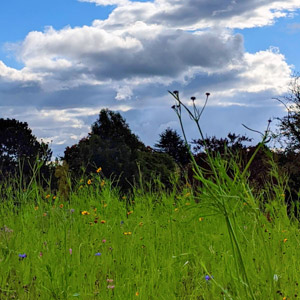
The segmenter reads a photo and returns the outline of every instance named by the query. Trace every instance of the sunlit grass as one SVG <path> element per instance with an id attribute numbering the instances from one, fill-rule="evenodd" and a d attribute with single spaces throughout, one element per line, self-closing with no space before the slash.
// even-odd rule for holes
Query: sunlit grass
<path id="1" fill-rule="evenodd" d="M 2 186 L 1 191 L 4 196 L 0 208 L 0 299 L 185 299 L 246 299 L 250 297 L 246 283 L 241 276 L 237 250 L 228 231 L 227 219 L 215 209 L 216 199 L 212 199 L 214 186 L 198 189 L 187 184 L 168 193 L 161 189 L 155 192 L 145 192 L 137 187 L 131 195 L 120 195 L 117 189 L 113 189 L 109 181 L 104 181 L 96 172 L 94 176 L 82 181 L 70 192 L 69 201 L 62 200 L 59 196 L 43 190 L 33 184 L 25 190 L 15 191 L 9 186 Z M 217 158 L 215 165 L 223 180 L 214 196 L 223 197 L 217 200 L 226 208 L 234 229 L 250 284 L 256 299 L 293 299 L 299 294 L 299 225 L 297 220 L 288 217 L 282 195 L 284 185 L 268 186 L 261 193 L 261 198 L 253 195 L 244 177 L 236 177 L 236 181 L 230 181 L 222 172 L 221 160 Z M 264 201 L 264 210 L 257 208 L 262 206 L 260 201 Z"/>

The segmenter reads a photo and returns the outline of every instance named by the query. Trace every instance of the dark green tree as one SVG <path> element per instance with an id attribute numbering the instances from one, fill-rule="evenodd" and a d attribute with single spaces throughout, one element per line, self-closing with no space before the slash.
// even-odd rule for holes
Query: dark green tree
<path id="1" fill-rule="evenodd" d="M 279 134 L 277 134 L 277 139 L 285 149 L 285 152 L 289 152 L 294 151 L 299 152 L 300 148 L 300 86 L 299 82 L 300 78 L 299 76 L 295 76 L 290 84 L 290 90 L 289 95 L 285 96 L 281 98 L 275 98 L 284 105 L 286 109 L 288 114 L 282 118 L 276 118 L 279 122 Z"/>
<path id="2" fill-rule="evenodd" d="M 22 168 L 23 175 L 29 175 L 31 170 L 36 161 L 42 162 L 45 170 L 46 166 L 46 163 L 50 161 L 52 155 L 51 151 L 46 143 L 37 141 L 36 137 L 33 135 L 31 130 L 26 122 L 21 122 L 14 119 L 6 119 L 0 118 L 0 168 L 2 175 L 11 174 L 16 174 L 19 170 L 20 165 Z"/>
<path id="3" fill-rule="evenodd" d="M 200 139 L 194 139 L 192 143 L 195 145 L 193 149 L 197 154 L 205 151 L 205 146 L 209 152 L 216 153 L 224 154 L 226 150 L 225 149 L 229 149 L 232 153 L 236 153 L 241 150 L 246 149 L 246 146 L 242 144 L 244 143 L 242 142 L 250 142 L 253 140 L 252 139 L 245 136 L 243 136 L 237 135 L 233 133 L 229 133 L 226 138 L 221 138 L 219 139 L 215 137 L 217 136 L 210 137 L 206 137 L 204 141 Z"/>
<path id="4" fill-rule="evenodd" d="M 66 148 L 64 158 L 68 165 L 74 177 L 82 175 L 81 169 L 88 173 L 93 172 L 100 166 L 105 177 L 110 177 L 112 176 L 118 180 L 118 185 L 125 190 L 131 187 L 133 183 L 138 181 L 139 174 L 138 163 L 141 167 L 141 171 L 145 178 L 149 178 L 150 174 L 154 173 L 158 175 L 163 173 L 161 170 L 165 170 L 163 165 L 170 162 L 160 159 L 161 166 L 157 168 L 157 163 L 150 166 L 146 161 L 153 160 L 154 153 L 148 150 L 135 134 L 132 133 L 128 125 L 119 113 L 104 109 L 100 111 L 98 120 L 92 126 L 91 133 L 85 138 L 80 140 L 78 144 Z M 167 177 L 164 172 L 164 180 Z M 171 167 L 170 172 L 174 171 Z"/>
<path id="5" fill-rule="evenodd" d="M 160 138 L 158 142 L 158 143 L 155 144 L 155 148 L 156 146 L 158 152 L 166 153 L 167 154 L 171 156 L 179 165 L 184 166 L 188 164 L 190 160 L 190 155 L 187 146 L 186 146 L 184 141 L 176 131 L 177 130 L 172 130 L 171 128 L 167 128 L 164 132 L 160 134 Z"/>

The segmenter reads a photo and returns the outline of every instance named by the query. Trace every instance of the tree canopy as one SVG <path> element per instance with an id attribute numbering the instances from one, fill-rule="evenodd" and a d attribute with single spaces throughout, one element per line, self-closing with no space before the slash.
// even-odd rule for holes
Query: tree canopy
<path id="1" fill-rule="evenodd" d="M 23 167 L 23 173 L 27 175 L 30 171 L 30 164 L 32 167 L 36 160 L 46 163 L 51 160 L 52 153 L 47 144 L 43 142 L 39 142 L 33 134 L 27 123 L 12 119 L 6 119 L 0 118 L 0 167 L 2 174 L 14 173 L 17 172 L 20 162 Z"/>

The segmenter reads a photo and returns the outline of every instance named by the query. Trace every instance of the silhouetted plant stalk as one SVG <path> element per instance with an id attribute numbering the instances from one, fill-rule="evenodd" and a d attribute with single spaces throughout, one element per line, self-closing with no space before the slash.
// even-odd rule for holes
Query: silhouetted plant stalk
<path id="1" fill-rule="evenodd" d="M 236 270 L 239 278 L 240 271 L 244 280 L 243 284 L 246 294 L 250 296 L 252 299 L 256 299 L 249 281 L 241 249 L 236 232 L 233 225 L 234 223 L 234 215 L 227 204 L 229 197 L 237 197 L 237 195 L 230 195 L 231 191 L 236 191 L 236 184 L 246 179 L 247 172 L 253 160 L 258 152 L 270 139 L 268 138 L 270 121 L 264 134 L 260 132 L 251 129 L 244 125 L 244 127 L 252 131 L 260 133 L 262 136 L 262 140 L 258 145 L 255 151 L 248 162 L 242 173 L 241 173 L 232 157 L 230 162 L 235 171 L 234 179 L 231 179 L 227 174 L 226 163 L 219 154 L 215 159 L 207 146 L 200 124 L 200 119 L 207 104 L 210 93 L 206 93 L 206 100 L 201 110 L 197 108 L 195 102 L 196 98 L 191 96 L 192 104 L 192 109 L 183 103 L 179 96 L 179 91 L 169 92 L 177 102 L 171 107 L 177 115 L 179 120 L 185 142 L 191 157 L 195 178 L 201 182 L 208 193 L 209 198 L 213 200 L 212 207 L 224 216 L 231 243 L 232 248 L 236 265 Z M 215 183 L 204 177 L 203 171 L 207 171 L 200 167 L 197 163 L 193 155 L 185 133 L 182 117 L 182 108 L 184 108 L 193 122 L 195 122 L 204 145 L 205 152 L 207 156 L 209 164 L 214 176 Z M 249 195 L 244 184 L 243 183 L 243 192 Z M 235 204 L 234 210 L 237 204 Z M 255 205 L 255 203 L 250 204 Z"/>

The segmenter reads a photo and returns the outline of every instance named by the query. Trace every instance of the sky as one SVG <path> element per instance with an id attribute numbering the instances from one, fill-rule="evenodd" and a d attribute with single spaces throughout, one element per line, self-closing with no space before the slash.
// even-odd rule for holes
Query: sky
<path id="1" fill-rule="evenodd" d="M 104 108 L 120 112 L 132 130 L 146 145 L 153 146 L 158 140 L 161 133 L 169 127 L 180 132 L 179 122 L 175 113 L 171 108 L 175 101 L 167 91 L 178 90 L 183 102 L 190 106 L 190 97 L 195 95 L 197 105 L 203 106 L 206 91 L 211 94 L 200 123 L 205 136 L 225 137 L 230 132 L 251 137 L 254 144 L 260 141 L 260 136 L 242 126 L 243 123 L 250 128 L 263 132 L 271 118 L 273 130 L 277 128 L 276 118 L 286 116 L 285 108 L 275 99 L 286 95 L 293 75 L 300 71 L 300 0 L 163 0 L 143 1 L 117 0 L 12 0 L 0 2 L 0 118 L 13 118 L 27 123 L 37 138 L 49 143 L 55 157 L 62 156 L 66 147 L 75 144 L 89 133 L 91 125 L 97 120 L 100 110 Z M 184 126 L 189 140 L 200 138 L 194 123 L 184 114 Z"/>

